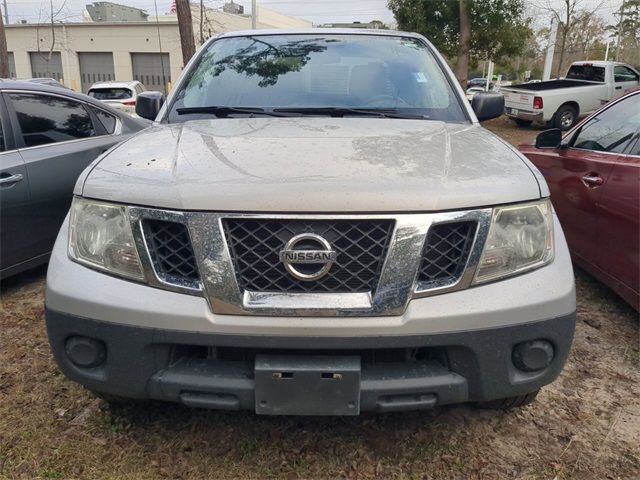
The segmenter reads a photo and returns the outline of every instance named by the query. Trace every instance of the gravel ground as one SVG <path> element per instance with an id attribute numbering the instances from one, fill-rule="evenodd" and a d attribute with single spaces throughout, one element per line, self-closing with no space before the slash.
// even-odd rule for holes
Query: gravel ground
<path id="1" fill-rule="evenodd" d="M 340 418 L 257 417 L 250 413 L 230 413 L 189 409 L 176 405 L 156 403 L 111 407 L 67 379 L 58 372 L 49 350 L 43 321 L 44 267 L 5 281 L 0 290 L 0 478 L 345 478 L 592 479 L 640 479 L 640 355 L 637 313 L 595 280 L 577 270 L 578 310 L 576 338 L 568 363 L 558 381 L 543 389 L 534 405 L 507 412 L 477 411 L 467 406 L 445 407 L 433 411 Z M 506 119 L 497 119 L 486 125 L 513 143 L 529 142 L 540 129 L 515 129 Z"/>

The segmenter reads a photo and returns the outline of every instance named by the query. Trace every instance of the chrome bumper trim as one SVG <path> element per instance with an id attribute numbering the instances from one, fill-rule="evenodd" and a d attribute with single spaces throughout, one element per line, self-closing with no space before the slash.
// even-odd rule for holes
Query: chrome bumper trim
<path id="1" fill-rule="evenodd" d="M 536 112 L 526 111 L 515 109 L 519 112 L 514 115 L 513 113 L 505 111 L 505 115 L 510 118 L 515 119 L 520 119 L 530 121 L 534 121 L 534 122 L 543 120 L 543 112 Z"/>

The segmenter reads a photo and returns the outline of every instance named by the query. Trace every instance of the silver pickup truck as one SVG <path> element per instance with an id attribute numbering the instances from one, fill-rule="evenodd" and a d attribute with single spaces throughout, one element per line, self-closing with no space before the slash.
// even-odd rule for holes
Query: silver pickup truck
<path id="1" fill-rule="evenodd" d="M 157 122 L 93 163 L 77 182 L 73 205 L 55 246 L 47 276 L 46 321 L 52 349 L 61 370 L 70 378 L 109 398 L 158 399 L 199 407 L 234 410 L 249 409 L 259 414 L 355 415 L 362 411 L 398 411 L 465 402 L 500 408 L 524 405 L 561 372 L 572 342 L 575 319 L 574 279 L 569 254 L 543 178 L 519 152 L 479 125 L 478 120 L 501 115 L 504 107 L 502 95 L 481 93 L 469 104 L 444 60 L 423 36 L 399 32 L 314 29 L 310 31 L 259 31 L 227 33 L 209 41 L 190 62 L 166 102 L 160 93 L 144 92 L 137 99 L 137 114 Z"/>
<path id="2" fill-rule="evenodd" d="M 562 130 L 568 130 L 574 126 L 580 118 L 593 113 L 610 100 L 618 98 L 640 86 L 640 73 L 629 65 L 615 62 L 595 61 L 582 61 L 573 63 L 568 70 L 565 78 L 540 82 L 515 85 L 501 88 L 500 92 L 505 96 L 505 114 L 519 125 L 528 125 L 534 122 L 544 123 Z"/>

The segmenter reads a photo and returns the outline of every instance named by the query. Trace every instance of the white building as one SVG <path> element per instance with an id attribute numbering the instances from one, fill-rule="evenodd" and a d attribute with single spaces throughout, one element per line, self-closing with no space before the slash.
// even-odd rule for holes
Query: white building
<path id="1" fill-rule="evenodd" d="M 115 80 L 120 81 L 139 80 L 150 90 L 168 90 L 183 68 L 177 17 L 174 13 L 139 22 L 96 22 L 56 23 L 52 29 L 51 24 L 11 24 L 5 26 L 9 55 L 10 76 L 17 78 L 46 77 L 55 78 L 74 90 L 86 91 L 93 82 Z M 201 34 L 203 41 L 221 32 L 251 29 L 251 17 L 247 15 L 237 15 L 209 9 L 204 10 L 201 23 L 199 7 L 192 6 L 192 18 L 196 45 L 200 44 Z M 268 9 L 258 7 L 257 28 L 311 28 L 311 22 L 287 16 Z"/>

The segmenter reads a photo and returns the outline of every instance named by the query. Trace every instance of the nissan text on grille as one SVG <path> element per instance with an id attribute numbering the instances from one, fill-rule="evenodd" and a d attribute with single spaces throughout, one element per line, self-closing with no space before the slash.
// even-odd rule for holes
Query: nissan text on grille
<path id="1" fill-rule="evenodd" d="M 527 404 L 562 371 L 572 342 L 576 310 L 573 272 L 563 232 L 549 200 L 549 188 L 538 171 L 524 156 L 478 124 L 504 113 L 504 96 L 491 92 L 478 92 L 469 103 L 441 55 L 422 35 L 382 30 L 312 29 L 224 33 L 206 42 L 185 68 L 168 97 L 149 90 L 137 95 L 136 114 L 155 123 L 101 156 L 82 173 L 75 187 L 73 204 L 54 247 L 47 278 L 46 321 L 50 343 L 60 370 L 69 378 L 110 399 L 153 399 L 212 409 L 249 410 L 266 415 L 356 415 L 363 411 L 391 412 L 466 402 L 501 409 Z"/>

